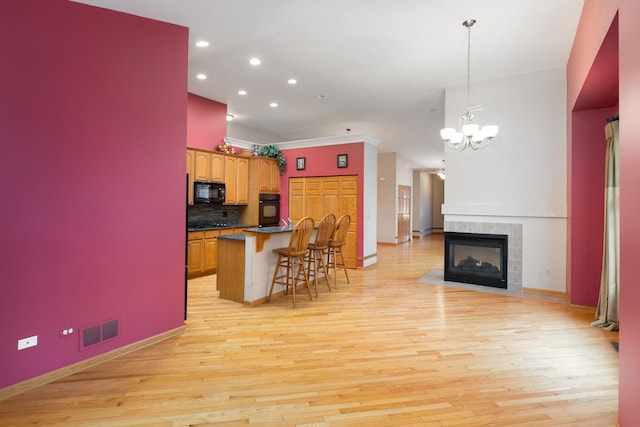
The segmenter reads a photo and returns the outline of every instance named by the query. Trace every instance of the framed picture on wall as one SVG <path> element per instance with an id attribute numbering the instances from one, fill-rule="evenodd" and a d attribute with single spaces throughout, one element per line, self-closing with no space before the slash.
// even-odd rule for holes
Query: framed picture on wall
<path id="1" fill-rule="evenodd" d="M 300 157 L 296 158 L 296 169 L 299 170 L 305 170 L 306 164 L 306 158 L 304 157 Z"/>
<path id="2" fill-rule="evenodd" d="M 348 155 L 346 154 L 338 154 L 337 157 L 337 167 L 340 168 L 347 168 L 348 166 Z"/>

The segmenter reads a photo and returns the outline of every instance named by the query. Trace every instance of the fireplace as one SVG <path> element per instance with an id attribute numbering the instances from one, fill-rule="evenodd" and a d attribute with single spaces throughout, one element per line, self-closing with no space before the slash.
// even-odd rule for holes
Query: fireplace
<path id="1" fill-rule="evenodd" d="M 456 232 L 445 232 L 445 259 L 444 280 L 489 286 L 499 288 L 507 289 L 508 236 L 499 234 L 460 233 Z"/>

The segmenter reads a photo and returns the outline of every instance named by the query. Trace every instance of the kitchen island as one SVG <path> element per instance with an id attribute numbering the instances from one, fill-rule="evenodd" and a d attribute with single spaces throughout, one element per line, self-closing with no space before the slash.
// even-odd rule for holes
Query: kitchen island
<path id="1" fill-rule="evenodd" d="M 238 302 L 251 306 L 259 305 L 265 302 L 269 291 L 278 256 L 273 253 L 273 249 L 288 246 L 291 236 L 292 226 L 276 226 L 272 227 L 250 228 L 244 229 L 242 234 L 235 234 L 218 237 L 217 287 L 221 298 Z M 275 289 L 276 293 L 283 290 Z"/>

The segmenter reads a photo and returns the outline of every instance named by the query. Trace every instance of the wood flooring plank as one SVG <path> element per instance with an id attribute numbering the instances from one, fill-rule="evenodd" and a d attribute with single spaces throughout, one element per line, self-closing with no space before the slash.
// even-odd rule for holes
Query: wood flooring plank
<path id="1" fill-rule="evenodd" d="M 320 286 L 318 299 L 299 302 L 294 310 L 289 295 L 278 295 L 270 303 L 252 307 L 217 298 L 215 275 L 189 281 L 188 317 L 185 333 L 6 399 L 0 402 L 1 425 L 102 426 L 293 426 L 306 427 L 347 426 L 523 426 L 615 426 L 617 414 L 618 356 L 609 343 L 616 340 L 618 334 L 589 326 L 594 313 L 571 310 L 565 303 L 452 288 L 417 282 L 432 269 L 442 270 L 443 236 L 436 235 L 401 245 L 379 245 L 377 266 L 349 271 L 350 283 L 338 276 L 338 289 L 330 291 Z"/>

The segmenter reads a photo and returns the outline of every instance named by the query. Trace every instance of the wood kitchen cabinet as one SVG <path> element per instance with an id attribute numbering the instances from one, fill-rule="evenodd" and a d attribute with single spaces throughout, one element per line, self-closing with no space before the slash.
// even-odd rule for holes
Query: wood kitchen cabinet
<path id="1" fill-rule="evenodd" d="M 202 273 L 204 265 L 204 232 L 188 232 L 187 261 L 187 267 L 188 277 L 194 277 Z"/>
<path id="2" fill-rule="evenodd" d="M 346 242 L 343 252 L 346 266 L 352 268 L 357 268 L 358 238 L 358 176 L 331 176 L 325 177 L 291 178 L 289 182 L 289 215 L 295 223 L 305 216 L 311 216 L 317 223 L 325 215 L 332 212 L 338 218 L 344 214 L 350 214 L 351 222 L 347 235 Z"/>
<path id="3" fill-rule="evenodd" d="M 187 201 L 188 205 L 193 205 L 194 201 L 194 187 L 193 182 L 194 184 L 195 152 L 192 150 L 188 149 L 186 155 L 186 173 L 188 174 L 187 191 Z"/>
<path id="4" fill-rule="evenodd" d="M 194 160 L 195 164 L 194 169 L 194 181 L 210 181 L 211 175 L 211 153 L 209 152 L 194 150 Z"/>
<path id="5" fill-rule="evenodd" d="M 226 205 L 246 205 L 248 201 L 249 158 L 232 156 L 225 156 L 224 163 L 224 180 L 226 187 Z"/>
<path id="6" fill-rule="evenodd" d="M 225 177 L 224 174 L 225 159 L 226 155 L 219 153 L 211 153 L 211 173 L 210 178 L 212 182 L 224 182 Z"/>
<path id="7" fill-rule="evenodd" d="M 266 194 L 280 194 L 280 170 L 276 159 L 264 157 L 255 157 L 258 171 L 258 185 L 259 193 Z"/>
<path id="8" fill-rule="evenodd" d="M 224 182 L 225 177 L 224 172 L 225 160 L 226 156 L 224 154 L 202 150 L 188 149 L 187 152 L 187 161 L 189 164 L 189 156 L 193 157 L 193 165 L 192 169 L 193 181 L 214 182 Z"/>
<path id="9" fill-rule="evenodd" d="M 228 229 L 199 231 L 188 233 L 187 264 L 188 277 L 191 278 L 215 273 L 217 269 L 217 250 L 218 244 L 217 240 L 218 236 L 226 234 L 234 234 L 241 230 L 236 228 L 232 229 Z"/>
<path id="10" fill-rule="evenodd" d="M 249 187 L 247 206 L 241 211 L 241 221 L 246 224 L 252 224 L 257 225 L 259 222 L 259 194 L 280 194 L 280 175 L 278 165 L 276 160 L 272 158 L 254 156 L 249 158 L 248 189 Z"/>
<path id="11" fill-rule="evenodd" d="M 204 232 L 204 238 L 203 243 L 204 251 L 203 268 L 202 273 L 211 273 L 215 272 L 217 265 L 217 238 L 220 233 L 220 230 L 210 230 Z"/>

